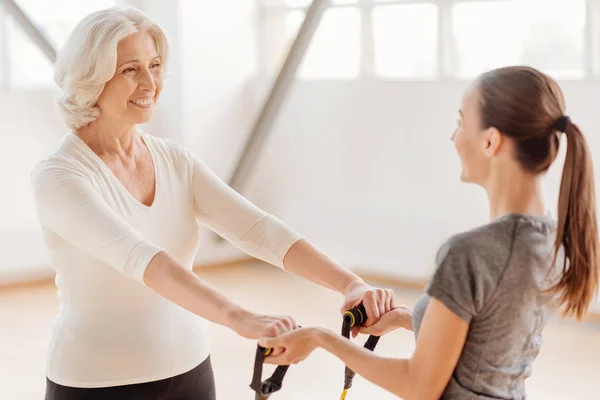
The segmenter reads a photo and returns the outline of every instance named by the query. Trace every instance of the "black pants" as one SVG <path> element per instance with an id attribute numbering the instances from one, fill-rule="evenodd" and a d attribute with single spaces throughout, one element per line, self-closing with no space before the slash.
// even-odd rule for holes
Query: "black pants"
<path id="1" fill-rule="evenodd" d="M 76 388 L 59 385 L 47 379 L 45 400 L 147 400 L 216 400 L 214 379 L 210 356 L 205 361 L 193 369 L 183 374 L 174 377 L 151 382 L 103 388 Z"/>

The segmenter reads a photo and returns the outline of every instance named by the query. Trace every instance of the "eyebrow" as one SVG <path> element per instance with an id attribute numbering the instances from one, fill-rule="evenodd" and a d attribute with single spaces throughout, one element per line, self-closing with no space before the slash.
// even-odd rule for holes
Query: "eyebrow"
<path id="1" fill-rule="evenodd" d="M 116 68 L 119 68 L 127 64 L 131 63 L 135 63 L 135 62 L 139 63 L 140 61 L 136 59 L 132 60 L 130 60 L 122 63 Z M 150 61 L 153 61 L 158 58 L 161 58 L 161 56 L 156 56 Z"/>

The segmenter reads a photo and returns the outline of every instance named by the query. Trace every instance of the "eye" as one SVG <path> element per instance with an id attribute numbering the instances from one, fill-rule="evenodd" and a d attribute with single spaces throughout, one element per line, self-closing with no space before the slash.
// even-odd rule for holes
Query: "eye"
<path id="1" fill-rule="evenodd" d="M 457 119 L 456 123 L 457 121 L 457 126 L 461 126 L 461 122 L 460 118 L 458 119 Z"/>
<path id="2" fill-rule="evenodd" d="M 130 67 L 126 68 L 124 71 L 123 69 L 123 73 L 128 73 L 135 72 L 136 69 L 133 67 Z"/>
<path id="3" fill-rule="evenodd" d="M 160 68 L 161 66 L 161 64 L 159 63 L 155 63 L 151 65 L 151 68 L 156 69 Z"/>

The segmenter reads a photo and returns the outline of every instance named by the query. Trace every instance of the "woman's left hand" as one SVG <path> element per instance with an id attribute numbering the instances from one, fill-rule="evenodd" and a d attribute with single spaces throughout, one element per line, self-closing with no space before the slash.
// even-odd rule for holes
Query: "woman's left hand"
<path id="1" fill-rule="evenodd" d="M 363 283 L 359 283 L 353 285 L 346 290 L 345 297 L 341 310 L 342 313 L 356 307 L 362 303 L 367 314 L 367 319 L 363 325 L 367 328 L 379 321 L 381 317 L 396 307 L 394 293 L 392 289 L 386 289 L 376 288 Z M 355 337 L 358 333 L 358 327 L 352 328 L 352 336 Z"/>
<path id="2" fill-rule="evenodd" d="M 266 348 L 282 348 L 283 350 L 279 355 L 271 356 L 267 356 L 263 362 L 270 364 L 283 365 L 297 364 L 307 358 L 318 346 L 319 328 L 306 327 L 296 329 L 275 337 L 263 337 L 258 342 L 259 345 Z"/>

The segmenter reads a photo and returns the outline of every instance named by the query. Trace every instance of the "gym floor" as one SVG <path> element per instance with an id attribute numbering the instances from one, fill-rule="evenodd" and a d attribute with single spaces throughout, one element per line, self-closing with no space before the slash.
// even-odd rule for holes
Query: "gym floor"
<path id="1" fill-rule="evenodd" d="M 44 363 L 46 347 L 51 325 L 58 305 L 54 283 L 48 282 L 21 287 L 0 289 L 0 344 L 0 378 L 3 400 L 42 399 L 44 391 Z M 197 272 L 204 279 L 250 309 L 268 313 L 293 315 L 301 325 L 320 325 L 339 332 L 341 321 L 338 311 L 342 300 L 340 295 L 269 266 L 256 262 L 249 262 L 243 265 L 201 269 Z M 528 397 L 533 400 L 600 399 L 600 322 L 586 322 L 579 325 L 572 321 L 555 318 L 546 329 L 542 350 L 534 366 L 533 376 L 528 381 Z M 253 399 L 253 393 L 249 388 L 256 342 L 241 338 L 228 329 L 213 325 L 211 329 L 212 357 L 217 383 L 218 399 Z M 282 391 L 272 396 L 272 400 L 338 399 L 343 382 L 343 364 L 328 353 L 318 350 L 303 363 L 290 367 Z M 414 338 L 411 332 L 396 331 L 381 338 L 376 352 L 390 356 L 409 357 L 414 349 Z M 395 399 L 392 395 L 357 376 L 347 399 Z M 417 291 L 395 288 L 398 301 L 412 306 L 419 295 Z M 270 374 L 273 366 L 267 366 L 263 376 Z M 360 336 L 355 341 L 362 343 L 366 337 Z"/>

